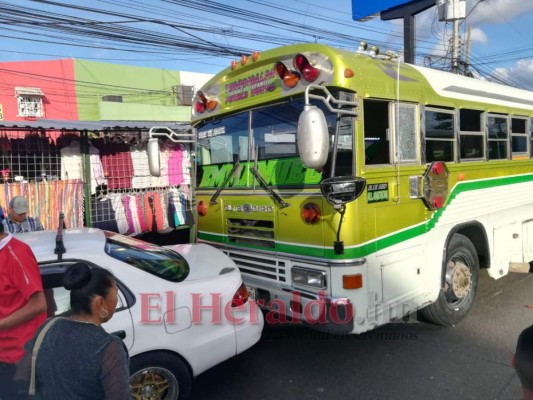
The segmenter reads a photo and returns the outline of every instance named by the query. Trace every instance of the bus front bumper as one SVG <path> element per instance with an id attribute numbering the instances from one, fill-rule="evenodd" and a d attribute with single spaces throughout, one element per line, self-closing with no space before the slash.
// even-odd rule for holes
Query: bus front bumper
<path id="1" fill-rule="evenodd" d="M 321 293 L 315 293 L 287 287 L 282 288 L 276 287 L 270 287 L 265 282 L 244 278 L 251 297 L 266 312 L 265 321 L 270 324 L 302 324 L 315 330 L 332 334 L 348 334 L 354 332 L 354 307 L 348 298 L 334 298 Z"/>

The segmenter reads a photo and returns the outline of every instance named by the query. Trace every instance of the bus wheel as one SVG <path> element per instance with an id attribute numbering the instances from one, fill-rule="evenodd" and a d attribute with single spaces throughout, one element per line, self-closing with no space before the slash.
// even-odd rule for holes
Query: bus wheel
<path id="1" fill-rule="evenodd" d="M 447 249 L 447 257 L 444 274 L 444 284 L 435 303 L 431 304 L 420 311 L 421 315 L 431 322 L 443 326 L 452 326 L 458 323 L 467 315 L 473 304 L 477 289 L 479 273 L 479 262 L 476 251 L 471 241 L 463 235 L 459 234 L 455 234 L 452 238 Z"/>

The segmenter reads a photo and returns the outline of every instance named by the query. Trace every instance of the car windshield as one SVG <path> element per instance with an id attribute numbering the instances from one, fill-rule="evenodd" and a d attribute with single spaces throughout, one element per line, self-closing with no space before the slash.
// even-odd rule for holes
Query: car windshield
<path id="1" fill-rule="evenodd" d="M 106 240 L 105 252 L 110 256 L 125 263 L 166 280 L 174 282 L 180 282 L 186 279 L 189 274 L 190 269 L 188 264 L 182 256 L 171 250 L 128 237 L 111 232 L 106 232 L 107 242 Z"/>

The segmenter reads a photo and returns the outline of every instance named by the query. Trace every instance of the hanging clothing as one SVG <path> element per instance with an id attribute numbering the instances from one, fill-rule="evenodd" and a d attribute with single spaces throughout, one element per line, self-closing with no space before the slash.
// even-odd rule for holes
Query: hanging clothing
<path id="1" fill-rule="evenodd" d="M 113 208 L 118 229 L 118 233 L 127 234 L 129 230 L 128 220 L 127 222 L 126 214 L 122 200 L 122 194 L 118 193 L 111 193 L 106 196 L 110 199 L 112 207 Z"/>
<path id="2" fill-rule="evenodd" d="M 132 163 L 133 165 L 133 170 L 132 187 L 140 189 L 147 188 L 151 187 L 151 175 L 149 169 L 148 155 L 146 149 L 139 149 L 131 152 Z"/>
<path id="3" fill-rule="evenodd" d="M 128 144 L 124 143 L 108 143 L 101 151 L 101 157 L 104 174 L 108 182 L 108 189 L 111 190 L 122 188 L 132 188 L 133 166 Z"/>
<path id="4" fill-rule="evenodd" d="M 168 172 L 169 185 L 178 185 L 182 183 L 184 179 L 183 176 L 183 152 L 181 146 L 177 145 L 172 147 L 169 149 Z"/>

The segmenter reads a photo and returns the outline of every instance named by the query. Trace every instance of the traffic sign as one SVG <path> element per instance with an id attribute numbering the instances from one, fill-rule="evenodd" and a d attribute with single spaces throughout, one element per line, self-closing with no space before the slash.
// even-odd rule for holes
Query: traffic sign
<path id="1" fill-rule="evenodd" d="M 366 20 L 371 16 L 377 14 L 382 11 L 408 2 L 408 0 L 352 0 L 352 16 L 353 20 L 357 21 Z"/>

